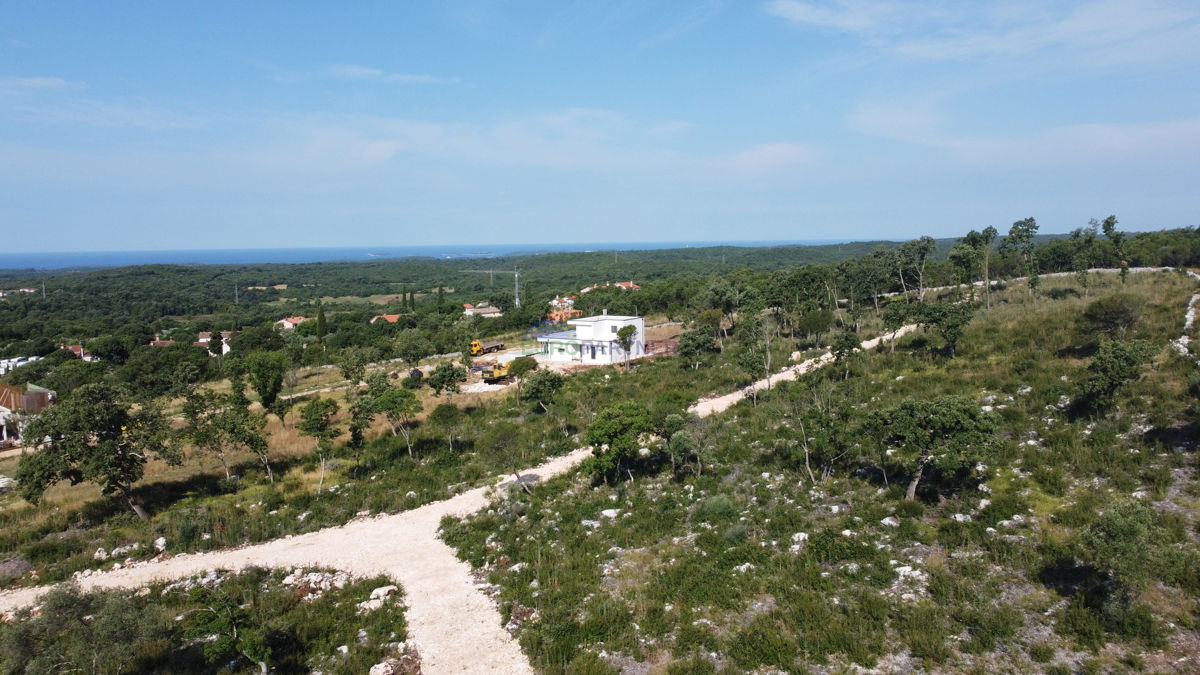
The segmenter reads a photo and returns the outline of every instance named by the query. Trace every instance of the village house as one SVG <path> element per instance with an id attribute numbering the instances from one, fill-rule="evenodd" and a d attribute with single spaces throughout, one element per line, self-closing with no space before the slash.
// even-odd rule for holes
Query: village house
<path id="1" fill-rule="evenodd" d="M 176 343 L 174 340 L 165 340 L 161 339 L 161 336 L 156 334 L 155 339 L 149 342 L 149 346 L 160 347 L 168 347 Z"/>
<path id="2" fill-rule="evenodd" d="M 577 296 L 557 297 L 548 302 L 551 309 L 547 316 L 548 320 L 554 323 L 561 323 L 582 315 L 583 311 L 573 308 Z"/>
<path id="3" fill-rule="evenodd" d="M 275 326 L 282 330 L 290 330 L 294 329 L 302 323 L 311 319 L 304 317 L 288 317 L 275 322 Z"/>
<path id="4" fill-rule="evenodd" d="M 464 316 L 479 316 L 487 318 L 503 317 L 503 313 L 499 308 L 488 306 L 487 302 L 474 306 L 468 303 L 464 304 Z"/>
<path id="5" fill-rule="evenodd" d="M 632 280 L 625 282 L 618 282 L 614 283 L 608 282 L 602 285 L 598 284 L 581 289 L 580 293 L 587 293 L 602 288 L 616 287 L 625 290 L 641 290 L 641 285 L 635 284 Z"/>
<path id="6" fill-rule="evenodd" d="M 626 353 L 619 344 L 617 336 L 621 328 L 631 325 L 637 329 L 627 357 L 634 360 L 646 355 L 644 318 L 637 316 L 608 315 L 606 309 L 602 315 L 568 320 L 570 330 L 539 336 L 537 340 L 541 352 L 554 362 L 577 362 L 587 365 L 601 365 L 621 363 L 626 359 Z"/>
<path id="7" fill-rule="evenodd" d="M 208 350 L 213 336 L 212 332 L 199 332 L 197 341 L 193 345 L 202 347 Z M 219 334 L 222 345 L 221 355 L 227 354 L 232 350 L 229 341 L 232 331 L 222 331 Z"/>
<path id="8" fill-rule="evenodd" d="M 373 324 L 377 321 L 381 320 L 385 321 L 389 323 L 397 323 L 401 315 L 399 314 L 390 314 L 388 315 L 378 315 L 373 317 L 370 321 L 371 324 Z"/>
<path id="9" fill-rule="evenodd" d="M 35 414 L 57 402 L 56 392 L 29 384 L 26 390 L 0 381 L 0 441 L 5 443 L 19 439 L 20 433 L 18 420 L 20 414 Z"/>
<path id="10" fill-rule="evenodd" d="M 99 361 L 99 358 L 94 356 L 89 352 L 80 344 L 72 345 L 58 344 L 59 349 L 65 349 L 70 351 L 78 358 L 83 361 L 88 362 Z"/>

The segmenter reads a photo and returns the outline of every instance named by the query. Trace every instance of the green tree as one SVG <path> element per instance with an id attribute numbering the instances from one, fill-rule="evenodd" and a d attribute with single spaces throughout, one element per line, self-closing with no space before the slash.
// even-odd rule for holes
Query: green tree
<path id="1" fill-rule="evenodd" d="M 1078 536 L 1088 561 L 1099 569 L 1109 572 L 1115 581 L 1126 585 L 1135 586 L 1145 581 L 1153 568 L 1153 557 L 1158 543 L 1170 539 L 1158 524 L 1158 516 L 1153 508 L 1134 500 L 1123 500 L 1109 506 L 1097 520 L 1082 529 Z"/>
<path id="2" fill-rule="evenodd" d="M 200 607 L 189 612 L 185 624 L 185 634 L 189 639 L 203 642 L 205 659 L 212 664 L 226 663 L 233 657 L 239 655 L 258 665 L 261 675 L 268 675 L 272 651 L 267 639 L 267 628 L 250 613 L 254 603 L 240 603 L 219 587 L 196 586 L 189 591 L 189 600 Z"/>
<path id="3" fill-rule="evenodd" d="M 1114 406 L 1117 392 L 1126 384 L 1139 378 L 1141 367 L 1152 359 L 1158 350 L 1149 342 L 1142 340 L 1135 340 L 1126 342 L 1110 340 L 1101 343 L 1096 354 L 1091 360 L 1087 368 L 1089 375 L 1080 386 L 1076 404 L 1078 411 L 1103 414 Z"/>
<path id="4" fill-rule="evenodd" d="M 715 341 L 711 333 L 700 329 L 694 329 L 682 333 L 679 339 L 676 351 L 677 355 L 694 369 L 698 368 L 705 354 L 716 351 Z"/>
<path id="5" fill-rule="evenodd" d="M 319 303 L 318 306 L 318 313 L 316 319 L 316 338 L 322 341 L 327 333 L 327 323 L 323 305 Z"/>
<path id="6" fill-rule="evenodd" d="M 981 461 L 989 458 L 994 448 L 995 423 L 991 418 L 983 414 L 977 404 L 967 398 L 955 396 L 943 396 L 932 400 L 906 401 L 895 407 L 870 413 L 864 425 L 867 432 L 889 451 L 882 454 L 902 466 L 911 476 L 905 499 L 913 500 L 927 468 L 931 467 L 948 474 L 973 468 Z"/>
<path id="7" fill-rule="evenodd" d="M 910 305 L 904 302 L 892 302 L 885 306 L 882 315 L 885 330 L 891 334 L 890 343 L 890 350 L 893 354 L 895 350 L 895 339 L 897 331 L 908 323 L 913 313 Z"/>
<path id="8" fill-rule="evenodd" d="M 245 368 L 250 380 L 250 384 L 259 396 L 262 405 L 265 410 L 272 410 L 282 389 L 284 377 L 290 365 L 286 355 L 281 352 L 264 352 L 260 351 L 250 354 L 245 360 Z"/>
<path id="9" fill-rule="evenodd" d="M 480 437 L 476 444 L 480 452 L 497 459 L 502 466 L 506 466 L 509 472 L 514 476 L 516 484 L 522 488 L 527 494 L 532 492 L 526 483 L 521 479 L 520 472 L 526 461 L 526 446 L 521 442 L 521 428 L 517 424 L 506 421 L 500 421 L 490 426 Z"/>
<path id="10" fill-rule="evenodd" d="M 948 257 L 949 262 L 961 272 L 955 276 L 960 284 L 965 283 L 973 288 L 973 277 L 976 266 L 981 263 L 981 252 L 964 239 L 952 247 Z M 967 237 L 980 234 L 972 230 Z"/>
<path id="11" fill-rule="evenodd" d="M 441 429 L 447 433 L 449 448 L 453 452 L 453 437 L 454 431 L 462 419 L 462 412 L 454 403 L 443 403 L 435 407 L 428 417 L 429 423 L 433 426 Z"/>
<path id="12" fill-rule="evenodd" d="M 1023 270 L 1028 278 L 1029 295 L 1035 295 L 1040 284 L 1040 280 L 1035 238 L 1039 228 L 1034 218 L 1030 217 L 1013 223 L 1008 234 L 1003 240 L 1000 246 L 1001 254 L 1015 253 L 1021 261 Z"/>
<path id="13" fill-rule="evenodd" d="M 1072 268 L 1080 285 L 1084 290 L 1084 297 L 1088 296 L 1090 288 L 1090 269 L 1094 261 L 1097 229 L 1094 219 L 1088 228 L 1078 228 L 1071 232 L 1070 239 L 1073 246 L 1072 257 Z"/>
<path id="14" fill-rule="evenodd" d="M 327 456 L 332 450 L 333 442 L 341 433 L 340 425 L 334 419 L 340 408 L 337 402 L 332 399 L 317 398 L 304 405 L 300 411 L 301 420 L 296 426 L 300 434 L 314 439 L 317 443 L 316 448 L 320 457 L 321 472 L 318 487 L 318 494 L 322 491 Z"/>
<path id="15" fill-rule="evenodd" d="M 766 362 L 763 349 L 758 345 L 751 344 L 743 347 L 737 354 L 736 361 L 738 368 L 744 372 L 754 381 L 761 379 L 767 374 Z M 757 406 L 757 387 L 752 387 L 750 391 L 754 405 Z"/>
<path id="16" fill-rule="evenodd" d="M 409 456 L 412 457 L 412 445 L 411 438 L 412 428 L 417 416 L 424 410 L 421 402 L 413 391 L 389 386 L 387 390 L 380 395 L 374 398 L 376 409 L 385 416 L 394 436 L 399 433 L 405 440 Z"/>
<path id="17" fill-rule="evenodd" d="M 195 447 L 214 455 L 222 465 L 227 480 L 232 477 L 225 455 L 230 445 L 226 429 L 225 417 L 228 413 L 230 397 L 206 389 L 189 394 L 183 405 L 182 412 L 187 425 L 180 432 L 181 438 Z"/>
<path id="18" fill-rule="evenodd" d="M 1120 277 L 1123 284 L 1127 282 L 1129 271 L 1129 264 L 1124 250 L 1126 237 L 1125 233 L 1117 230 L 1116 226 L 1118 222 L 1115 215 L 1111 215 L 1099 224 L 1105 236 L 1113 245 L 1120 262 Z M 1097 224 L 1094 219 L 1089 223 L 1094 228 Z"/>
<path id="19" fill-rule="evenodd" d="M 1102 335 L 1119 340 L 1123 339 L 1128 331 L 1138 324 L 1141 314 L 1141 301 L 1134 296 L 1122 293 L 1117 293 L 1094 300 L 1086 307 L 1082 315 L 1082 330 L 1087 334 Z"/>
<path id="20" fill-rule="evenodd" d="M 401 332 L 397 339 L 396 346 L 396 353 L 409 367 L 416 367 L 422 359 L 434 354 L 435 350 L 433 345 L 419 329 L 408 329 Z"/>
<path id="21" fill-rule="evenodd" d="M 617 333 L 617 343 L 620 345 L 624 355 L 625 369 L 628 373 L 629 367 L 629 359 L 638 333 L 636 326 L 631 325 L 627 325 L 620 328 Z"/>
<path id="22" fill-rule="evenodd" d="M 835 362 L 844 364 L 845 372 L 844 379 L 848 379 L 850 363 L 849 362 L 854 353 L 861 348 L 861 340 L 857 334 L 850 330 L 842 330 L 837 333 L 834 338 L 831 346 L 831 350 L 835 358 Z"/>
<path id="23" fill-rule="evenodd" d="M 430 374 L 428 380 L 435 396 L 440 396 L 443 391 L 447 391 L 451 393 L 459 393 L 461 390 L 459 385 L 467 380 L 467 373 L 465 369 L 459 368 L 449 362 L 442 362 Z"/>
<path id="24" fill-rule="evenodd" d="M 132 510 L 144 521 L 150 520 L 144 509 L 133 500 L 133 485 L 143 477 L 148 458 L 156 457 L 173 466 L 182 463 L 182 455 L 171 431 L 169 423 L 156 403 L 147 403 L 134 410 L 131 404 L 122 400 L 117 390 L 108 384 L 89 384 L 81 387 L 68 399 L 43 411 L 29 422 L 24 434 L 29 439 L 48 439 L 37 452 L 22 455 L 15 477 L 21 487 L 21 496 L 30 503 L 39 502 L 46 489 L 62 481 L 68 481 L 73 485 L 87 481 L 99 483 L 104 495 L 120 494 Z"/>
<path id="25" fill-rule="evenodd" d="M 593 447 L 593 456 L 587 460 L 587 468 L 593 475 L 606 477 L 611 473 L 616 472 L 618 476 L 622 468 L 637 456 L 639 435 L 653 431 L 653 421 L 649 410 L 643 404 L 632 402 L 623 402 L 602 409 L 597 415 L 595 420 L 585 429 L 584 441 Z"/>
<path id="26" fill-rule="evenodd" d="M 925 270 L 929 257 L 937 252 L 937 243 L 932 237 L 924 236 L 918 239 L 905 242 L 900 247 L 900 255 L 907 265 L 916 272 L 918 283 L 918 299 L 923 302 L 925 293 Z"/>
<path id="27" fill-rule="evenodd" d="M 942 303 L 926 305 L 921 308 L 917 315 L 920 323 L 933 328 L 945 341 L 950 358 L 955 358 L 957 345 L 974 315 L 976 309 L 974 303 L 964 302 L 958 303 Z"/>
<path id="28" fill-rule="evenodd" d="M 991 248 L 998 234 L 995 228 L 990 226 L 981 232 L 971 230 L 960 242 L 974 252 L 973 261 L 981 266 L 982 277 L 988 309 L 990 309 L 990 285 L 989 267 Z"/>
<path id="29" fill-rule="evenodd" d="M 342 350 L 340 357 L 336 362 L 343 377 L 350 382 L 350 387 L 352 391 L 357 389 L 358 383 L 364 379 L 367 365 L 372 361 L 369 349 L 350 347 Z"/>
<path id="30" fill-rule="evenodd" d="M 718 309 L 708 309 L 699 313 L 693 321 L 694 330 L 707 330 L 718 343 L 718 349 L 723 353 L 723 342 L 720 338 L 725 337 L 723 329 L 724 314 Z"/>
<path id="31" fill-rule="evenodd" d="M 820 347 L 821 343 L 821 336 L 828 332 L 835 324 L 835 318 L 832 311 L 825 309 L 820 309 L 807 312 L 802 316 L 797 323 L 797 328 L 806 335 L 814 337 L 817 346 Z"/>
<path id="32" fill-rule="evenodd" d="M 536 370 L 538 365 L 536 360 L 531 356 L 524 356 L 517 358 L 510 362 L 508 369 L 508 374 L 515 378 L 524 379 L 527 374 Z"/>
<path id="33" fill-rule="evenodd" d="M 541 370 L 534 373 L 525 384 L 520 396 L 524 400 L 535 403 L 541 407 L 544 413 L 548 411 L 547 405 L 553 402 L 557 394 L 564 384 L 565 380 L 561 374 L 551 370 Z"/>

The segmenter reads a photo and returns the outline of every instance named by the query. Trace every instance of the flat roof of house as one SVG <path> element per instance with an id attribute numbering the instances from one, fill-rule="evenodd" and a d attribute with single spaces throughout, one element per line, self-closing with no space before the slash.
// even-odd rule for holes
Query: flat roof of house
<path id="1" fill-rule="evenodd" d="M 576 341 L 586 343 L 612 343 L 617 342 L 615 336 L 605 335 L 590 339 L 584 339 L 579 337 L 576 331 L 566 331 L 537 336 L 536 340 L 539 342 L 564 341 Z"/>
<path id="2" fill-rule="evenodd" d="M 570 320 L 569 323 L 590 322 L 596 322 L 606 320 L 627 320 L 638 319 L 642 317 L 636 316 L 610 315 L 597 315 L 595 316 L 579 318 Z"/>

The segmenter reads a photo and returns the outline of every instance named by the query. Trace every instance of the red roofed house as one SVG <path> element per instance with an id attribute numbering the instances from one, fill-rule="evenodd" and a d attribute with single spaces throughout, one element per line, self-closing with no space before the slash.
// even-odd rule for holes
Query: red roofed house
<path id="1" fill-rule="evenodd" d="M 157 347 L 167 347 L 175 344 L 175 340 L 162 340 L 159 335 L 156 335 L 154 340 L 150 341 L 149 345 Z"/>
<path id="2" fill-rule="evenodd" d="M 275 322 L 276 326 L 283 330 L 288 330 L 295 329 L 299 324 L 309 320 L 307 317 L 288 317 Z"/>
<path id="3" fill-rule="evenodd" d="M 582 310 L 578 310 L 573 307 L 576 296 L 559 297 L 557 296 L 549 302 L 551 309 L 547 316 L 549 321 L 557 323 L 565 322 L 577 316 L 582 316 Z"/>
<path id="4" fill-rule="evenodd" d="M 587 293 L 593 290 L 615 286 L 624 290 L 640 290 L 641 286 L 631 281 L 627 282 L 618 282 L 614 284 L 607 282 L 603 285 L 599 285 L 599 284 L 581 289 L 580 293 Z"/>
<path id="5" fill-rule="evenodd" d="M 379 320 L 383 320 L 393 324 L 397 322 L 401 315 L 399 314 L 393 314 L 391 315 L 378 315 L 373 317 L 370 321 L 372 324 Z"/>
<path id="6" fill-rule="evenodd" d="M 70 345 L 60 344 L 58 348 L 69 350 L 78 358 L 86 362 L 90 362 L 100 360 L 95 357 L 81 345 Z"/>

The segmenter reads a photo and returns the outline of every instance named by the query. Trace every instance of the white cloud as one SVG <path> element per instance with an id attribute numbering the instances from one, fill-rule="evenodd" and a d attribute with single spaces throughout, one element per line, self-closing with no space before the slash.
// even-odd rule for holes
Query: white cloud
<path id="1" fill-rule="evenodd" d="M 949 151 L 952 159 L 965 164 L 1017 168 L 1021 167 L 1038 168 L 1085 166 L 1092 169 L 1125 168 L 1130 164 L 1159 167 L 1162 161 L 1182 159 L 1195 167 L 1195 157 L 1200 156 L 1200 118 L 1133 124 L 1081 124 L 1061 126 L 1041 132 L 1005 138 L 946 138 L 934 142 Z"/>
<path id="2" fill-rule="evenodd" d="M 910 9 L 897 3 L 849 0 L 823 5 L 797 0 L 775 0 L 766 4 L 765 9 L 768 13 L 798 24 L 807 24 L 857 33 L 873 33 L 880 29 L 888 19 L 896 20 Z"/>
<path id="3" fill-rule="evenodd" d="M 426 75 L 392 73 L 375 68 L 359 65 L 347 64 L 330 65 L 326 70 L 330 75 L 347 79 L 374 81 L 390 83 L 413 84 L 437 84 L 457 81 Z"/>
<path id="4" fill-rule="evenodd" d="M 68 81 L 57 77 L 19 77 L 8 76 L 0 78 L 0 90 L 15 90 L 19 89 L 30 90 L 65 90 L 82 89 L 86 87 L 85 83 Z"/>
<path id="5" fill-rule="evenodd" d="M 1082 0 L 1034 3 L 1020 0 L 998 3 L 907 2 L 888 0 L 836 0 L 820 3 L 797 0 L 775 0 L 764 5 L 765 11 L 795 24 L 829 28 L 860 35 L 872 45 L 892 53 L 919 60 L 942 60 L 972 57 L 1011 57 L 1059 49 L 1086 55 L 1089 60 L 1102 62 L 1146 60 L 1175 56 L 1193 56 L 1200 53 L 1200 7 L 1171 0 Z"/>
<path id="6" fill-rule="evenodd" d="M 805 145 L 787 142 L 761 144 L 733 155 L 724 162 L 730 168 L 741 173 L 766 173 L 793 166 L 812 163 L 818 156 L 813 148 Z"/>

